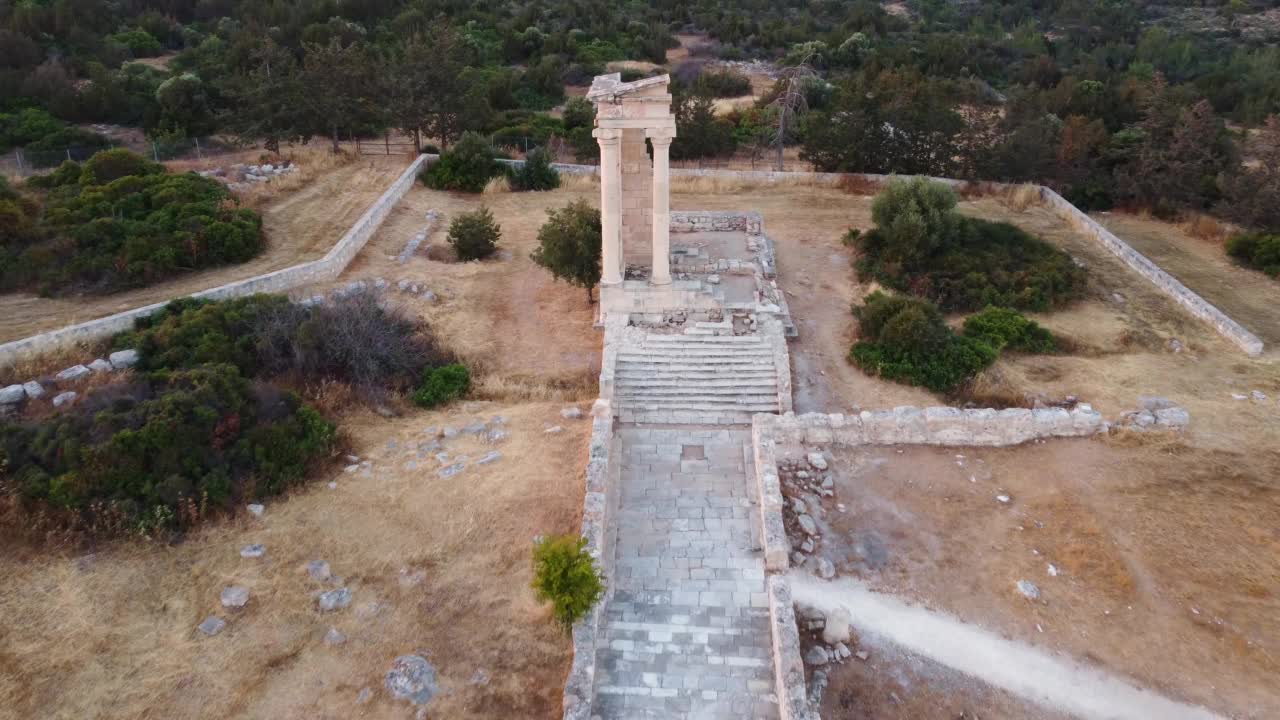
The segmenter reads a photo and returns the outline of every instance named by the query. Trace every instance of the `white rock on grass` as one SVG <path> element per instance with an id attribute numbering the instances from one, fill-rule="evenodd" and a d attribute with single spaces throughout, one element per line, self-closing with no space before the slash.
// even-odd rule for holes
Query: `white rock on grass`
<path id="1" fill-rule="evenodd" d="M 60 407 L 74 402 L 78 395 L 75 391 L 66 391 L 54 397 L 52 403 L 54 407 Z"/>
<path id="2" fill-rule="evenodd" d="M 97 358 L 91 362 L 88 366 L 93 372 L 111 372 L 114 368 L 110 362 L 101 358 Z"/>
<path id="3" fill-rule="evenodd" d="M 253 559 L 264 557 L 265 552 L 265 546 L 262 544 L 254 543 L 242 547 L 239 553 L 242 558 Z"/>
<path id="4" fill-rule="evenodd" d="M 205 635 L 210 637 L 219 634 L 226 626 L 226 622 L 220 618 L 215 616 L 209 616 L 198 625 L 198 630 Z"/>
<path id="5" fill-rule="evenodd" d="M 323 642 L 327 645 L 332 646 L 336 646 L 344 644 L 347 638 L 343 633 L 336 628 L 330 627 L 323 638 Z"/>
<path id="6" fill-rule="evenodd" d="M 27 397 L 31 399 L 37 399 L 45 394 L 45 390 L 41 384 L 37 381 L 32 380 L 22 384 L 22 386 Z"/>
<path id="7" fill-rule="evenodd" d="M 20 403 L 27 397 L 27 393 L 22 384 L 14 384 L 0 389 L 0 405 L 12 405 Z"/>
<path id="8" fill-rule="evenodd" d="M 566 407 L 561 410 L 561 416 L 566 419 L 581 419 L 584 415 L 583 411 L 577 407 Z"/>
<path id="9" fill-rule="evenodd" d="M 331 576 L 331 569 L 328 562 L 321 560 L 312 560 L 307 565 L 307 573 L 311 579 L 322 582 L 328 580 Z"/>
<path id="10" fill-rule="evenodd" d="M 1028 599 L 1035 600 L 1040 597 L 1040 589 L 1033 583 L 1026 580 L 1019 580 L 1016 584 L 1018 592 Z"/>
<path id="11" fill-rule="evenodd" d="M 431 701 L 438 691 L 436 669 L 424 658 L 417 655 L 406 655 L 397 658 L 384 678 L 384 685 L 393 698 L 406 700 L 415 705 L 423 705 Z"/>
<path id="12" fill-rule="evenodd" d="M 56 374 L 56 379 L 61 382 L 67 382 L 74 381 L 87 375 L 93 372 L 83 364 L 79 364 L 65 369 Z"/>
<path id="13" fill-rule="evenodd" d="M 262 517 L 265 510 L 265 508 L 262 504 L 253 503 L 246 505 L 246 508 L 250 513 L 256 517 Z"/>
<path id="14" fill-rule="evenodd" d="M 557 425 L 546 428 L 544 431 L 545 434 L 558 434 L 562 432 L 564 427 Z"/>
<path id="15" fill-rule="evenodd" d="M 497 461 L 502 458 L 502 454 L 497 451 L 490 451 L 476 461 L 478 465 L 486 465 Z"/>
<path id="16" fill-rule="evenodd" d="M 249 602 L 249 589 L 243 586 L 230 586 L 223 589 L 220 595 L 220 601 L 223 607 L 234 610 L 238 610 L 244 607 Z"/>
<path id="17" fill-rule="evenodd" d="M 323 612 L 330 612 L 345 608 L 349 606 L 352 600 L 352 593 L 350 589 L 344 587 L 329 591 L 320 594 L 317 600 L 319 609 Z"/>

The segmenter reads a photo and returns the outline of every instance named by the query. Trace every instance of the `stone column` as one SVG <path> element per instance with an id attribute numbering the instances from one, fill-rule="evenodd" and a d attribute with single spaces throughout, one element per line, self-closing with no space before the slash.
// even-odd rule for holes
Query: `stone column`
<path id="1" fill-rule="evenodd" d="M 674 133 L 665 129 L 647 131 L 653 152 L 652 211 L 652 258 L 651 283 L 655 285 L 671 284 L 670 261 L 669 152 Z"/>
<path id="2" fill-rule="evenodd" d="M 621 213 L 621 166 L 620 147 L 622 135 L 621 130 L 609 128 L 597 128 L 593 132 L 600 146 L 601 215 L 602 233 L 602 285 L 614 285 L 622 282 L 622 254 L 620 225 Z"/>

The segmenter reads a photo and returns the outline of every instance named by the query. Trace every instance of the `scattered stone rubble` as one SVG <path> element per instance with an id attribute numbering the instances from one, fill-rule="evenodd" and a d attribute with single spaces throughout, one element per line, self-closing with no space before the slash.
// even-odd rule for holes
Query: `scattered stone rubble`
<path id="1" fill-rule="evenodd" d="M 1122 413 L 1117 420 L 1115 426 L 1135 431 L 1166 430 L 1179 431 L 1187 427 L 1190 421 L 1189 413 L 1185 409 L 1162 397 L 1139 397 L 1139 409 Z"/>
<path id="2" fill-rule="evenodd" d="M 423 283 L 410 279 L 400 279 L 393 284 L 386 279 L 380 278 L 352 280 L 330 291 L 327 296 L 323 294 L 316 294 L 297 301 L 304 306 L 313 306 L 322 304 L 328 301 L 337 301 L 371 290 L 381 293 L 390 290 L 393 286 L 400 293 L 420 298 L 429 302 L 434 302 L 438 300 L 438 295 Z"/>
<path id="3" fill-rule="evenodd" d="M 423 229 L 417 233 L 409 240 L 397 259 L 400 264 L 406 263 L 414 254 L 418 252 L 420 246 L 430 235 L 441 215 L 438 210 L 432 209 L 427 211 L 425 218 L 427 222 Z"/>
<path id="4" fill-rule="evenodd" d="M 255 184 L 269 182 L 275 178 L 297 172 L 300 168 L 290 161 L 285 160 L 278 163 L 266 163 L 257 165 L 236 163 L 228 168 L 218 167 L 206 170 L 197 171 L 197 175 L 218 180 L 226 184 L 230 190 L 240 190 Z"/>
<path id="5" fill-rule="evenodd" d="M 48 393 L 47 386 L 70 386 L 94 374 L 115 372 L 133 367 L 138 362 L 138 352 L 132 348 L 111 353 L 106 359 L 98 358 L 87 364 L 78 364 L 61 370 L 52 377 L 38 378 L 0 388 L 0 417 L 16 410 L 28 401 L 39 399 Z M 53 407 L 60 407 L 73 403 L 78 398 L 78 392 L 66 390 L 52 397 Z"/>

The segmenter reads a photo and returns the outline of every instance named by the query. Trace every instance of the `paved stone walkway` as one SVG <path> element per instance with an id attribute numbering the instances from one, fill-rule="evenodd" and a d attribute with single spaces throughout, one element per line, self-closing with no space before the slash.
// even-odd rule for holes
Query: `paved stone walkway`
<path id="1" fill-rule="evenodd" d="M 603 718 L 773 719 L 779 717 L 772 668 L 771 638 L 763 559 L 756 547 L 748 489 L 750 430 L 713 427 L 653 428 L 623 425 L 617 430 L 621 456 L 620 502 L 615 527 L 617 534 L 614 588 L 599 640 L 593 715 Z"/>

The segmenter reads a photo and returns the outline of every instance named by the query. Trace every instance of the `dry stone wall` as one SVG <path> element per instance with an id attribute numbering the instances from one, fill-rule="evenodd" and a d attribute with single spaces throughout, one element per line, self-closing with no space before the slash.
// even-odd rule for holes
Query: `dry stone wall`
<path id="1" fill-rule="evenodd" d="M 418 172 L 427 160 L 427 156 L 419 156 L 367 210 L 323 258 L 195 293 L 191 297 L 210 299 L 224 299 L 262 293 L 279 293 L 312 283 L 334 279 L 341 273 L 364 246 L 396 204 L 412 186 Z M 0 345 L 0 365 L 8 365 L 21 358 L 36 355 L 80 343 L 97 340 L 132 328 L 136 319 L 147 316 L 164 307 L 167 301 L 130 310 Z"/>

